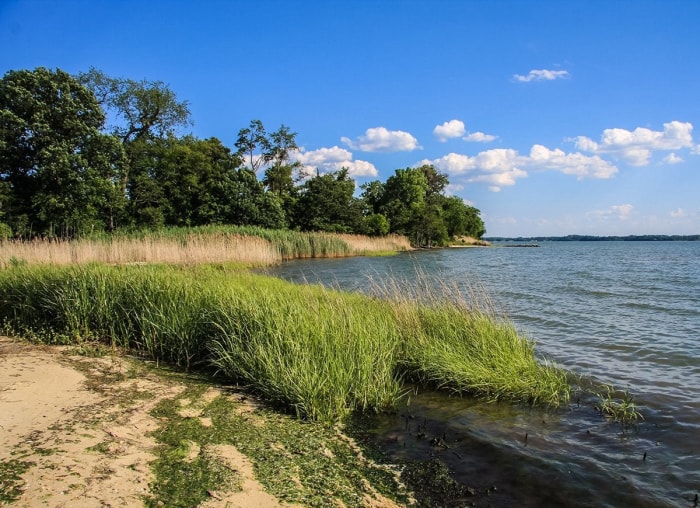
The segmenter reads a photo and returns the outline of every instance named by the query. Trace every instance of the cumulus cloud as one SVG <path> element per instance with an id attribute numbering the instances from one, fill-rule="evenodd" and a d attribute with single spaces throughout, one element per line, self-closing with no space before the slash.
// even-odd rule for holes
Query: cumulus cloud
<path id="1" fill-rule="evenodd" d="M 473 132 L 475 133 L 470 133 L 462 138 L 464 140 L 470 142 L 480 142 L 484 143 L 491 142 L 497 139 L 497 136 L 492 135 L 481 132 Z"/>
<path id="2" fill-rule="evenodd" d="M 304 165 L 307 174 L 312 174 L 317 171 L 321 173 L 325 173 L 333 171 L 337 171 L 343 168 L 348 168 L 348 174 L 352 177 L 375 177 L 379 174 L 376 168 L 372 163 L 361 160 L 353 160 L 353 154 L 349 151 L 343 148 L 336 146 L 329 148 L 321 148 L 316 150 L 306 151 L 303 147 L 296 155 L 296 159 Z"/>
<path id="3" fill-rule="evenodd" d="M 633 166 L 643 166 L 648 165 L 654 151 L 661 151 L 678 150 L 684 148 L 693 148 L 692 131 L 694 126 L 689 122 L 672 121 L 663 124 L 663 131 L 656 131 L 643 127 L 639 127 L 632 131 L 620 128 L 604 129 L 599 143 L 585 136 L 579 136 L 572 139 L 575 143 L 577 149 L 596 154 L 608 154 L 621 159 Z M 667 162 L 673 163 L 680 162 L 674 155 Z"/>
<path id="4" fill-rule="evenodd" d="M 454 119 L 439 125 L 434 128 L 433 133 L 438 139 L 439 141 L 444 142 L 449 139 L 463 136 L 466 132 L 465 125 L 461 120 Z"/>
<path id="5" fill-rule="evenodd" d="M 542 69 L 540 70 L 532 70 L 526 75 L 515 74 L 513 77 L 514 80 L 520 82 L 545 81 L 568 78 L 569 76 L 569 72 L 565 70 L 550 70 Z"/>
<path id="6" fill-rule="evenodd" d="M 420 165 L 432 165 L 441 170 L 450 174 L 457 174 L 466 172 L 466 171 L 477 168 L 474 158 L 466 155 L 454 153 L 450 153 L 442 157 L 434 160 L 424 159 L 417 164 Z"/>
<path id="7" fill-rule="evenodd" d="M 677 164 L 683 162 L 683 159 L 675 154 L 676 153 L 671 153 L 662 160 L 664 163 L 669 164 Z"/>
<path id="8" fill-rule="evenodd" d="M 587 178 L 602 179 L 610 178 L 619 170 L 615 166 L 597 156 L 589 156 L 579 153 L 566 153 L 559 149 L 550 149 L 542 145 L 533 145 L 528 156 L 520 155 L 515 149 L 493 149 L 481 152 L 474 156 L 452 153 L 433 160 L 425 159 L 418 164 L 432 164 L 438 169 L 451 175 L 459 176 L 468 173 L 468 181 L 487 183 L 493 191 L 500 191 L 502 187 L 515 185 L 517 180 L 528 176 L 528 171 L 557 171 L 574 176 L 579 180 Z"/>
<path id="9" fill-rule="evenodd" d="M 360 136 L 355 140 L 342 136 L 341 141 L 347 145 L 352 149 L 368 152 L 388 152 L 411 151 L 422 148 L 418 143 L 417 139 L 408 132 L 398 130 L 394 131 L 390 131 L 384 127 L 377 127 L 367 129 L 364 135 Z"/>
<path id="10" fill-rule="evenodd" d="M 505 186 L 512 186 L 516 184 L 517 179 L 527 177 L 528 175 L 526 171 L 514 167 L 504 171 L 487 174 L 482 174 L 470 179 L 471 182 L 477 182 L 490 184 L 488 189 L 494 192 L 499 192 Z"/>
<path id="11" fill-rule="evenodd" d="M 352 153 L 346 149 L 335 146 L 328 148 L 321 148 L 316 150 L 306 151 L 303 147 L 297 155 L 297 159 L 306 166 L 317 167 L 328 163 L 348 160 L 352 160 Z"/>
<path id="12" fill-rule="evenodd" d="M 604 179 L 611 178 L 618 170 L 615 166 L 597 156 L 587 156 L 578 152 L 574 153 L 566 153 L 559 149 L 551 150 L 544 146 L 537 144 L 531 148 L 529 163 L 540 169 L 553 170 L 559 171 L 565 174 L 576 176 L 580 180 L 587 178 Z"/>

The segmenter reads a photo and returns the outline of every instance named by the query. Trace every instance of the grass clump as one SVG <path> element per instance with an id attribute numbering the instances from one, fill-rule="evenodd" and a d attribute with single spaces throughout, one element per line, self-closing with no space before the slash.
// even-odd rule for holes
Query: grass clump
<path id="1" fill-rule="evenodd" d="M 643 415 L 639 412 L 631 394 L 628 389 L 619 394 L 612 386 L 604 385 L 603 388 L 604 392 L 596 394 L 600 401 L 600 406 L 597 408 L 603 416 L 614 422 L 618 422 L 624 425 L 634 424 L 641 419 L 644 420 Z"/>
<path id="2" fill-rule="evenodd" d="M 113 266 L 93 265 L 62 267 L 22 266 L 0 271 L 0 319 L 12 329 L 48 341 L 81 344 L 98 340 L 112 347 L 134 349 L 151 358 L 187 369 L 194 367 L 216 368 L 229 378 L 246 384 L 268 399 L 292 408 L 299 417 L 332 422 L 353 412 L 393 408 L 406 392 L 403 382 L 406 378 L 462 393 L 483 396 L 491 400 L 506 399 L 552 404 L 566 401 L 570 390 L 563 371 L 536 359 L 533 343 L 517 333 L 514 326 L 475 306 L 468 298 L 427 287 L 427 282 L 415 294 L 399 283 L 388 293 L 371 296 L 338 292 L 318 286 L 302 286 L 263 276 L 228 270 L 223 266 L 174 267 L 161 265 Z"/>

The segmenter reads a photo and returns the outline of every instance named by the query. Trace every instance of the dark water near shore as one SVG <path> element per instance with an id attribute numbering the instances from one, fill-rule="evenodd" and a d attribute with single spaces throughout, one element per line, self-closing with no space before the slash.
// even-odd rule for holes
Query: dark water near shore
<path id="1" fill-rule="evenodd" d="M 396 416 L 377 418 L 374 423 L 377 438 L 392 456 L 408 459 L 437 456 L 451 467 L 456 478 L 483 494 L 472 500 L 478 506 L 692 506 L 700 487 L 700 242 L 544 242 L 537 248 L 484 248 L 450 249 L 402 254 L 394 257 L 299 261 L 271 269 L 268 273 L 299 282 L 320 282 L 351 290 L 365 290 L 370 276 L 375 280 L 390 276 L 411 280 L 419 268 L 431 279 L 457 281 L 467 287 L 482 285 L 497 307 L 513 320 L 519 329 L 537 342 L 537 352 L 582 377 L 582 384 L 607 383 L 624 390 L 628 387 L 646 420 L 628 429 L 607 421 L 594 410 L 596 398 L 585 392 L 575 396 L 568 408 L 546 410 L 508 404 L 492 404 L 434 393 L 418 393 Z M 434 446 L 433 438 L 443 438 L 448 447 Z"/>

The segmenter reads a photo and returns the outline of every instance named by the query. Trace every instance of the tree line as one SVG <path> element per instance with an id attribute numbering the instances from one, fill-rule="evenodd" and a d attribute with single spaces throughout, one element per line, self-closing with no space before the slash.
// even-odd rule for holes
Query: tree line
<path id="1" fill-rule="evenodd" d="M 203 139 L 177 133 L 192 123 L 188 102 L 180 100 L 164 82 L 110 77 L 95 68 L 77 75 L 41 67 L 33 70 L 11 70 L 0 81 L 0 238 L 64 237 L 74 238 L 98 232 L 133 229 L 224 224 L 373 235 L 402 234 L 419 246 L 444 245 L 457 236 L 480 237 L 486 232 L 479 211 L 456 196 L 446 196 L 447 176 L 429 165 L 397 170 L 384 182 L 377 180 L 361 185 L 359 194 L 346 168 L 331 173 L 309 175 L 297 160 L 296 134 L 284 125 L 269 133 L 258 119 L 239 131 L 233 150 L 214 137 Z"/>

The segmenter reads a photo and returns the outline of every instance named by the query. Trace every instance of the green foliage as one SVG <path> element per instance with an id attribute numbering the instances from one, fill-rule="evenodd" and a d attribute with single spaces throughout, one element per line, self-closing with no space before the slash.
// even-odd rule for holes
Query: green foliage
<path id="1" fill-rule="evenodd" d="M 10 226 L 4 223 L 0 222 L 0 240 L 5 240 L 11 238 L 13 234 Z"/>
<path id="2" fill-rule="evenodd" d="M 470 236 L 478 239 L 482 237 L 485 232 L 484 224 L 480 217 L 480 212 L 479 210 L 464 203 L 464 200 L 456 196 L 453 196 L 444 198 L 442 206 L 448 237 Z"/>
<path id="3" fill-rule="evenodd" d="M 445 245 L 453 238 L 457 236 L 467 235 L 479 238 L 486 232 L 478 210 L 465 204 L 463 200 L 457 197 L 447 197 L 444 193 L 449 182 L 447 176 L 437 171 L 433 166 L 426 165 L 416 168 L 398 169 L 383 185 L 379 180 L 363 184 L 361 200 L 365 210 L 365 216 L 382 215 L 389 221 L 389 232 L 408 236 L 414 245 L 427 247 Z M 364 233 L 373 235 L 372 230 L 379 222 L 373 222 L 371 226 L 366 220 Z"/>
<path id="4" fill-rule="evenodd" d="M 77 79 L 93 92 L 100 102 L 119 122 L 111 128 L 126 146 L 135 140 L 147 140 L 156 137 L 164 138 L 173 133 L 178 126 L 184 126 L 190 123 L 189 104 L 185 101 L 179 101 L 175 93 L 162 81 L 135 80 L 124 78 L 113 78 L 92 67 L 88 72 L 79 74 Z"/>
<path id="5" fill-rule="evenodd" d="M 390 224 L 388 220 L 384 215 L 378 214 L 371 214 L 364 217 L 363 218 L 361 233 L 371 236 L 384 236 L 388 234 L 390 230 Z"/>
<path id="6" fill-rule="evenodd" d="M 361 199 L 354 198 L 355 183 L 344 170 L 304 180 L 303 166 L 294 156 L 299 150 L 294 132 L 284 124 L 269 134 L 259 119 L 239 131 L 234 153 L 215 138 L 200 140 L 191 136 L 175 137 L 177 130 L 190 124 L 189 104 L 181 100 L 164 82 L 110 77 L 95 68 L 73 77 L 61 70 L 9 71 L 0 82 L 0 221 L 8 225 L 16 237 L 82 237 L 90 233 L 136 227 L 191 226 L 214 224 L 227 224 L 378 235 L 393 233 L 409 237 L 415 246 L 446 245 L 454 235 L 482 236 L 485 232 L 479 211 L 444 195 L 449 179 L 430 165 L 397 170 L 385 183 L 375 181 L 364 184 Z"/>
<path id="7" fill-rule="evenodd" d="M 361 218 L 360 202 L 354 197 L 355 183 L 348 175 L 347 168 L 343 170 L 313 177 L 304 182 L 298 192 L 295 214 L 295 225 L 304 231 L 353 232 L 358 231 Z"/>
<path id="8" fill-rule="evenodd" d="M 34 70 L 9 71 L 0 81 L 0 181 L 10 187 L 10 196 L 4 198 L 8 223 L 18 235 L 27 235 L 34 233 L 65 236 L 75 236 L 91 230 L 104 228 L 110 221 L 109 211 L 114 201 L 113 186 L 119 178 L 124 153 L 113 138 L 100 132 L 105 120 L 105 116 L 92 92 L 62 70 L 53 71 L 41 67 Z"/>

